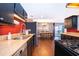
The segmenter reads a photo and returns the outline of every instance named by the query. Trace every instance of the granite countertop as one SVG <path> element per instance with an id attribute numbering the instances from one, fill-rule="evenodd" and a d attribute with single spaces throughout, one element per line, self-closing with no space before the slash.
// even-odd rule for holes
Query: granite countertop
<path id="1" fill-rule="evenodd" d="M 28 38 L 20 40 L 0 40 L 0 56 L 11 56 L 20 48 L 26 43 L 27 43 L 28 40 L 32 38 L 31 37 L 34 35 L 32 34 L 27 34 L 30 36 Z"/>

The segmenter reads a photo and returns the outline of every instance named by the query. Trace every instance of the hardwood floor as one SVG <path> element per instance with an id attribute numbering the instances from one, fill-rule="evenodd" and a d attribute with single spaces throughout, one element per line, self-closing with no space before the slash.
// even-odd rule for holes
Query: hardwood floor
<path id="1" fill-rule="evenodd" d="M 38 46 L 35 46 L 32 52 L 32 56 L 54 56 L 54 51 L 55 53 L 54 49 L 55 50 L 54 44 L 54 40 L 50 39 L 39 39 Z"/>

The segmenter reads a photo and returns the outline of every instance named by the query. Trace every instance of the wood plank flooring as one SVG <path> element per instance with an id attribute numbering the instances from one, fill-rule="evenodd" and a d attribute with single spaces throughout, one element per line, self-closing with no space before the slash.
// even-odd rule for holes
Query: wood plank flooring
<path id="1" fill-rule="evenodd" d="M 55 50 L 54 52 L 55 48 L 54 40 L 50 39 L 39 39 L 38 46 L 35 46 L 32 52 L 32 56 L 54 56 L 55 54 L 54 55 Z"/>

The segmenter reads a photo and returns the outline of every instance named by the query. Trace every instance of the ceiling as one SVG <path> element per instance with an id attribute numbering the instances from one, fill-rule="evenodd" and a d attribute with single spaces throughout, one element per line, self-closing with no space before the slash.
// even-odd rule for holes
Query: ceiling
<path id="1" fill-rule="evenodd" d="M 65 18 L 72 15 L 78 15 L 79 13 L 79 8 L 66 8 L 66 3 L 54 3 L 50 4 L 52 3 L 48 4 L 43 4 L 45 3 L 41 4 L 43 3 L 39 4 L 41 3 L 37 4 L 33 4 L 25 3 L 21 3 L 24 8 L 28 14 L 28 18 L 41 19 L 51 19 L 55 22 L 64 22 L 64 18 Z"/>

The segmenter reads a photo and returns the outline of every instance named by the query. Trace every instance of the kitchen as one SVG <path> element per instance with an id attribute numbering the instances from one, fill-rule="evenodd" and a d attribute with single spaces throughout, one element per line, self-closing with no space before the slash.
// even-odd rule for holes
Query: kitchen
<path id="1" fill-rule="evenodd" d="M 33 4 L 17 3 L 0 3 L 0 56 L 78 56 L 79 54 L 79 46 L 78 42 L 79 36 L 78 29 L 79 31 L 79 11 L 78 13 L 79 9 L 79 3 L 61 3 L 45 4 Z M 61 9 L 59 11 L 55 10 L 57 9 Z M 74 6 L 76 7 L 73 7 Z M 61 21 L 58 21 L 59 20 Z"/>

